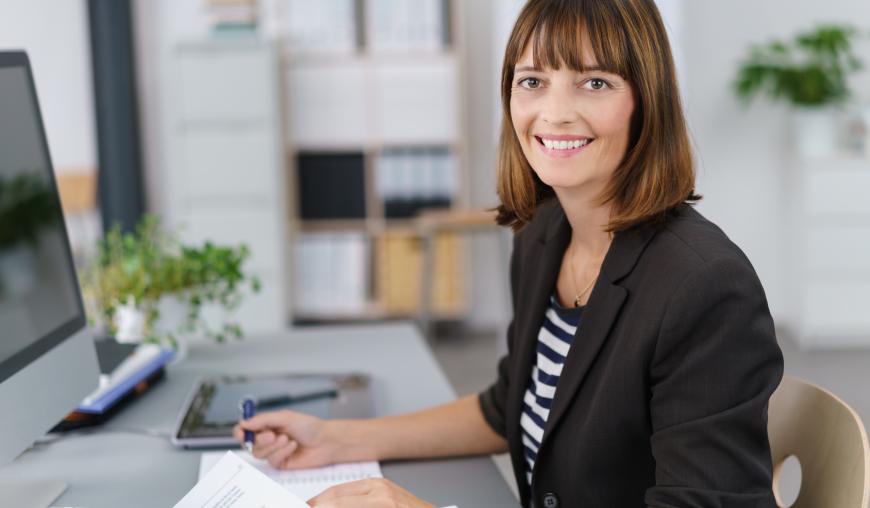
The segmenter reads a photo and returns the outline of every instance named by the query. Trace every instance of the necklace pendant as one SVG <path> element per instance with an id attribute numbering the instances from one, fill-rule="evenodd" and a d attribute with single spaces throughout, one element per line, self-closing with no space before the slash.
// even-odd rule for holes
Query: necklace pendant
<path id="1" fill-rule="evenodd" d="M 576 308 L 580 307 L 581 295 L 577 295 L 574 300 L 574 307 Z"/>

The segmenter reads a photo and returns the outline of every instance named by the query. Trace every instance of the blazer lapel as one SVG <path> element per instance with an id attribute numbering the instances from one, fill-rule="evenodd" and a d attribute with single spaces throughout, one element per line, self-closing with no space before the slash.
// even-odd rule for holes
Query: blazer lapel
<path id="1" fill-rule="evenodd" d="M 587 374 L 619 313 L 627 295 L 627 290 L 614 284 L 605 277 L 599 277 L 588 302 L 571 346 L 558 382 L 551 410 L 548 417 L 542 442 L 542 447 L 566 411 Z"/>
<path id="2" fill-rule="evenodd" d="M 628 291 L 616 283 L 632 270 L 647 244 L 655 233 L 655 228 L 652 224 L 639 226 L 616 234 L 603 263 L 598 280 L 595 285 L 585 308 L 558 382 L 552 407 L 547 422 L 541 446 L 545 446 L 548 437 L 558 425 L 582 384 L 611 330 L 628 295 Z"/>
<path id="3" fill-rule="evenodd" d="M 522 411 L 524 394 L 528 384 L 536 357 L 537 339 L 541 324 L 558 275 L 564 253 L 570 239 L 570 227 L 560 207 L 559 212 L 541 232 L 530 252 L 529 260 L 523 268 L 525 273 L 520 275 L 525 282 L 522 287 L 527 288 L 519 297 L 517 314 L 515 318 L 517 338 L 514 353 L 517 357 L 512 374 L 513 381 L 507 401 L 508 437 L 512 444 L 511 448 L 519 451 L 514 458 L 516 468 L 525 463 L 521 442 L 520 414 Z"/>

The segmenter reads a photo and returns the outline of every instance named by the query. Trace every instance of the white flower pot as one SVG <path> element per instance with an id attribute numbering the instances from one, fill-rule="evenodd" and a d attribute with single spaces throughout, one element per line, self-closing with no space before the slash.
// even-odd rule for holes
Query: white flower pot
<path id="1" fill-rule="evenodd" d="M 136 305 L 133 298 L 128 298 L 125 303 L 116 307 L 114 318 L 116 331 L 115 340 L 120 343 L 140 343 L 144 339 L 145 315 L 143 311 Z"/>
<path id="2" fill-rule="evenodd" d="M 792 138 L 795 154 L 801 158 L 812 158 L 829 157 L 837 153 L 839 144 L 840 128 L 840 111 L 830 106 L 820 107 L 799 107 L 792 110 Z"/>

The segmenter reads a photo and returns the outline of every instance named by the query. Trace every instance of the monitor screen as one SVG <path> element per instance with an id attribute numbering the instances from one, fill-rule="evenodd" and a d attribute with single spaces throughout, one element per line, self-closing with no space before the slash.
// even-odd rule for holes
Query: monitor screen
<path id="1" fill-rule="evenodd" d="M 84 326 L 84 313 L 69 249 L 51 162 L 35 95 L 25 61 L 13 66 L 0 61 L 0 324 L 0 383 Z"/>

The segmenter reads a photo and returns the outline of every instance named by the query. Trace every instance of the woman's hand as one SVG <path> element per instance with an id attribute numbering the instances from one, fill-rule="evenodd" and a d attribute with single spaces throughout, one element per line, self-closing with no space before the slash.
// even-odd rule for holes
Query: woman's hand
<path id="1" fill-rule="evenodd" d="M 431 504 L 421 500 L 389 480 L 381 478 L 350 482 L 331 487 L 308 501 L 309 506 L 319 508 L 436 508 Z"/>
<path id="2" fill-rule="evenodd" d="M 234 438 L 244 444 L 244 430 L 249 430 L 255 433 L 253 452 L 254 457 L 268 460 L 269 464 L 278 469 L 290 469 L 318 467 L 334 463 L 338 458 L 338 451 L 342 445 L 330 430 L 330 422 L 305 414 L 286 410 L 258 414 L 248 420 L 241 421 L 234 428 Z"/>

